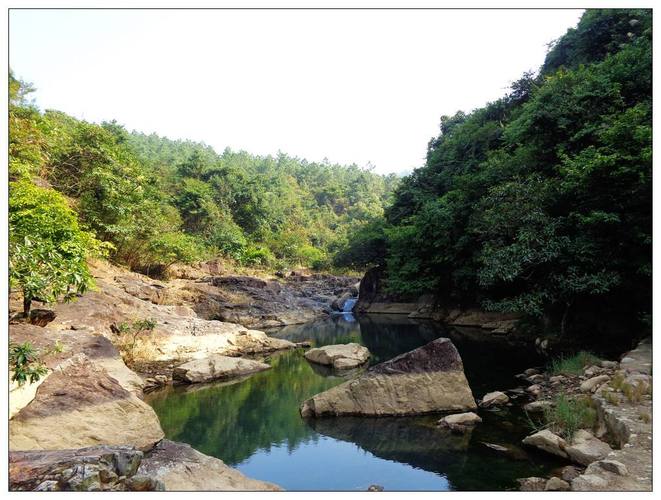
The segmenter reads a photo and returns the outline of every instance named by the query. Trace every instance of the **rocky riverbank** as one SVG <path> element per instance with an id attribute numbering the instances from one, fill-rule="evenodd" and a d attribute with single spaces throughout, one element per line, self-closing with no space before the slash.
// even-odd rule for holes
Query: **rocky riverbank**
<path id="1" fill-rule="evenodd" d="M 521 479 L 521 489 L 530 491 L 549 490 L 594 491 L 652 491 L 652 413 L 651 376 L 652 358 L 651 339 L 641 341 L 636 349 L 625 354 L 619 361 L 605 361 L 586 367 L 581 374 L 566 374 L 554 375 L 531 369 L 519 377 L 530 384 L 524 391 L 535 400 L 523 407 L 532 414 L 547 411 L 557 404 L 559 395 L 589 397 L 589 404 L 596 412 L 596 419 L 592 427 L 579 429 L 569 438 L 565 439 L 552 429 L 545 428 L 524 439 L 524 444 L 564 458 L 572 464 L 557 471 L 556 475 L 549 478 L 536 477 Z"/>
<path id="2" fill-rule="evenodd" d="M 92 267 L 97 287 L 72 302 L 55 304 L 51 308 L 34 310 L 27 322 L 20 318 L 20 297 L 11 297 L 9 338 L 14 345 L 29 342 L 37 351 L 47 373 L 37 383 L 11 386 L 9 434 L 11 489 L 63 490 L 74 489 L 126 490 L 153 489 L 278 490 L 277 485 L 251 480 L 212 457 L 208 457 L 184 445 L 165 441 L 157 416 L 142 399 L 144 389 L 168 382 L 175 367 L 196 361 L 197 365 L 179 370 L 187 381 L 210 380 L 240 371 L 255 372 L 254 360 L 235 367 L 234 358 L 292 348 L 296 345 L 221 318 L 252 319 L 251 324 L 279 325 L 303 321 L 328 313 L 333 302 L 355 289 L 355 279 L 296 273 L 287 277 L 219 276 L 204 275 L 204 267 L 194 270 L 199 274 L 162 282 L 97 261 Z M 128 454 L 140 463 L 140 472 L 123 473 L 116 461 Z M 140 374 L 126 366 L 126 359 L 134 369 L 146 371 Z M 247 316 L 232 316 L 238 310 Z"/>

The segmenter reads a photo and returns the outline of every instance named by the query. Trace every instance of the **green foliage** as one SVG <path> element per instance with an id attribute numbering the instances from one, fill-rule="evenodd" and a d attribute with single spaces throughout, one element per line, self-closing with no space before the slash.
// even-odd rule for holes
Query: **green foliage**
<path id="1" fill-rule="evenodd" d="M 573 355 L 566 357 L 561 357 L 551 360 L 551 374 L 556 375 L 564 374 L 571 375 L 582 375 L 585 367 L 599 363 L 599 358 L 593 354 L 585 351 L 581 351 Z"/>
<path id="2" fill-rule="evenodd" d="M 46 367 L 41 361 L 37 351 L 29 341 L 22 344 L 9 343 L 9 364 L 12 375 L 11 380 L 18 383 L 18 385 L 22 385 L 26 382 L 35 383 L 48 372 Z"/>
<path id="3" fill-rule="evenodd" d="M 9 212 L 9 264 L 10 288 L 20 288 L 24 297 L 24 313 L 29 313 L 31 302 L 36 299 L 45 302 L 52 302 L 63 296 L 66 301 L 88 289 L 93 282 L 87 266 L 87 258 L 103 254 L 107 247 L 94 238 L 93 233 L 82 230 L 75 214 L 62 195 L 51 189 L 40 188 L 25 180 L 10 183 Z"/>
<path id="4" fill-rule="evenodd" d="M 585 396 L 578 396 L 570 397 L 564 394 L 559 394 L 553 400 L 552 405 L 545 409 L 544 416 L 547 425 L 555 432 L 561 435 L 570 442 L 578 429 L 592 429 L 596 423 L 597 419 L 597 413 L 589 397 Z"/>
<path id="5" fill-rule="evenodd" d="M 645 328 L 640 320 L 651 313 L 651 139 L 652 127 L 651 86 L 651 12 L 643 10 L 588 10 L 578 25 L 554 45 L 539 76 L 524 75 L 505 97 L 469 114 L 441 117 L 441 134 L 429 143 L 426 164 L 397 185 L 393 204 L 386 209 L 385 254 L 378 259 L 386 263 L 388 289 L 394 293 L 417 295 L 431 292 L 447 305 L 479 306 L 496 311 L 522 313 L 559 335 L 582 333 L 594 335 L 616 329 Z"/>
<path id="6" fill-rule="evenodd" d="M 140 360 L 141 354 L 139 347 L 141 337 L 154 331 L 157 324 L 153 319 L 149 318 L 139 319 L 130 322 L 123 322 L 117 325 L 114 325 L 113 330 L 116 335 L 115 343 L 118 347 L 125 362 L 130 365 Z"/>
<path id="7" fill-rule="evenodd" d="M 274 264 L 275 260 L 275 257 L 268 248 L 261 246 L 248 245 L 240 259 L 240 263 L 245 266 L 255 266 L 268 267 Z"/>

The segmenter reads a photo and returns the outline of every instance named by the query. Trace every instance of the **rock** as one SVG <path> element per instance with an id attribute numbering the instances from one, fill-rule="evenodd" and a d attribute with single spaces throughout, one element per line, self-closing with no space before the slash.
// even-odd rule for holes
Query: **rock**
<path id="1" fill-rule="evenodd" d="M 545 379 L 544 375 L 538 374 L 530 376 L 529 376 L 527 380 L 533 384 L 537 384 L 544 381 Z"/>
<path id="2" fill-rule="evenodd" d="M 600 476 L 593 474 L 583 474 L 574 479 L 571 483 L 571 491 L 595 491 L 602 490 L 608 487 L 608 481 Z"/>
<path id="3" fill-rule="evenodd" d="M 46 450 L 69 449 L 101 444 L 112 445 L 130 445 L 140 449 L 149 449 L 164 436 L 157 417 L 152 408 L 132 393 L 123 388 L 106 370 L 94 364 L 83 354 L 79 354 L 51 374 L 40 387 L 34 400 L 11 419 L 9 427 L 9 450 Z"/>
<path id="4" fill-rule="evenodd" d="M 337 415 L 370 415 L 374 416 L 423 414 L 444 411 L 475 410 L 476 404 L 464 373 L 461 358 L 452 342 L 446 338 L 439 338 L 421 347 L 370 368 L 361 376 L 308 399 L 300 406 L 301 415 L 305 417 L 315 417 Z"/>
<path id="5" fill-rule="evenodd" d="M 536 397 L 540 395 L 542 391 L 542 386 L 538 384 L 534 384 L 526 388 L 526 392 Z"/>
<path id="6" fill-rule="evenodd" d="M 619 364 L 615 361 L 603 360 L 599 363 L 602 368 L 611 369 L 617 369 Z"/>
<path id="7" fill-rule="evenodd" d="M 581 383 L 580 388 L 581 392 L 594 392 L 597 388 L 597 387 L 611 379 L 608 375 L 601 375 L 599 376 L 593 377 Z"/>
<path id="8" fill-rule="evenodd" d="M 539 477 L 528 477 L 530 478 L 517 479 L 520 485 L 520 491 L 544 491 L 547 481 L 546 479 Z"/>
<path id="9" fill-rule="evenodd" d="M 627 467 L 622 463 L 618 461 L 614 460 L 599 460 L 592 463 L 588 466 L 586 470 L 586 474 L 599 474 L 599 469 L 616 474 L 620 476 L 627 476 L 628 472 Z"/>
<path id="10" fill-rule="evenodd" d="M 588 465 L 593 462 L 605 458 L 612 450 L 610 446 L 592 435 L 592 434 L 584 430 L 579 430 L 574 436 L 571 446 L 566 446 L 565 451 L 571 460 L 582 465 Z"/>
<path id="11" fill-rule="evenodd" d="M 467 412 L 465 413 L 449 415 L 444 417 L 437 422 L 439 426 L 448 428 L 454 432 L 463 433 L 474 427 L 478 423 L 482 422 L 482 419 L 476 414 L 472 412 Z"/>
<path id="12" fill-rule="evenodd" d="M 543 400 L 541 401 L 536 401 L 526 404 L 523 408 L 526 412 L 533 413 L 541 413 L 553 406 L 552 402 Z"/>
<path id="13" fill-rule="evenodd" d="M 168 382 L 168 377 L 164 375 L 156 375 L 154 378 L 157 384 L 158 383 L 160 385 L 166 385 Z"/>
<path id="14" fill-rule="evenodd" d="M 583 374 L 588 377 L 593 377 L 598 374 L 603 372 L 603 369 L 600 367 L 595 365 L 591 365 L 583 370 Z"/>
<path id="15" fill-rule="evenodd" d="M 505 404 L 509 402 L 509 397 L 502 392 L 498 391 L 494 391 L 484 395 L 480 403 L 480 407 L 487 408 L 501 405 Z"/>
<path id="16" fill-rule="evenodd" d="M 353 294 L 349 292 L 344 292 L 340 297 L 332 301 L 331 306 L 332 311 L 344 311 L 344 308 L 347 301 L 353 298 Z"/>
<path id="17" fill-rule="evenodd" d="M 384 491 L 384 487 L 380 485 L 372 484 L 374 485 L 370 485 L 367 489 L 368 492 L 379 492 Z"/>
<path id="18" fill-rule="evenodd" d="M 564 382 L 566 379 L 566 377 L 561 375 L 557 375 L 549 378 L 549 382 L 552 384 L 555 384 Z"/>
<path id="19" fill-rule="evenodd" d="M 559 436 L 546 429 L 535 433 L 523 439 L 523 443 L 527 445 L 532 446 L 552 454 L 565 458 L 569 455 L 565 452 L 566 441 Z"/>
<path id="20" fill-rule="evenodd" d="M 202 454 L 186 444 L 173 442 L 168 440 L 163 440 L 144 456 L 137 473 L 162 481 L 167 491 L 275 491 L 282 490 L 278 485 L 248 478 L 238 471 L 227 466 L 219 459 Z"/>
<path id="21" fill-rule="evenodd" d="M 534 375 L 540 374 L 540 372 L 538 369 L 534 368 L 528 368 L 530 369 L 526 369 L 523 373 L 526 377 L 530 377 Z"/>
<path id="22" fill-rule="evenodd" d="M 173 372 L 173 379 L 189 383 L 196 383 L 207 382 L 220 379 L 226 379 L 250 374 L 269 369 L 271 365 L 253 360 L 226 356 L 216 354 L 204 359 L 193 360 L 175 368 Z"/>
<path id="23" fill-rule="evenodd" d="M 507 453 L 510 450 L 508 448 L 504 446 L 486 442 L 485 443 L 484 441 L 480 443 L 487 447 L 496 451 Z"/>
<path id="24" fill-rule="evenodd" d="M 545 491 L 570 491 L 570 484 L 564 480 L 557 477 L 553 477 L 548 480 L 545 487 Z"/>
<path id="25" fill-rule="evenodd" d="M 163 491 L 163 484 L 150 477 L 145 476 L 139 477 L 135 475 L 143 456 L 142 452 L 131 447 L 119 446 L 96 446 L 79 449 L 63 450 L 9 452 L 9 480 L 10 490 L 17 491 Z"/>
<path id="26" fill-rule="evenodd" d="M 561 477 L 564 481 L 571 482 L 572 480 L 580 475 L 580 471 L 574 466 L 566 466 L 561 469 Z"/>
<path id="27" fill-rule="evenodd" d="M 319 364 L 331 366 L 337 369 L 348 369 L 357 367 L 367 362 L 370 356 L 369 349 L 356 343 L 345 344 L 329 345 L 318 348 L 311 349 L 304 354 L 305 358 L 310 361 Z"/>

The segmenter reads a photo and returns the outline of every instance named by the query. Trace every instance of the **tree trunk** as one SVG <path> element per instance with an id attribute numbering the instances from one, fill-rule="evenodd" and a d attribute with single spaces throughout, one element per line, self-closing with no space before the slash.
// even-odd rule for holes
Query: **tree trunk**
<path id="1" fill-rule="evenodd" d="M 26 318 L 28 317 L 30 312 L 32 299 L 29 298 L 24 296 L 23 301 L 23 311 Z"/>

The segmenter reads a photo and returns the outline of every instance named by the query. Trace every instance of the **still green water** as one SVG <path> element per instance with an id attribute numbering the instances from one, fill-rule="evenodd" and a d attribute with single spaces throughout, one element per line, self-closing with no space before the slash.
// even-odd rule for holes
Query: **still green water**
<path id="1" fill-rule="evenodd" d="M 172 387 L 148 395 L 146 399 L 157 412 L 167 438 L 188 443 L 203 453 L 217 457 L 250 477 L 276 483 L 288 490 L 332 490 L 365 491 L 370 484 L 382 485 L 386 490 L 496 490 L 517 489 L 516 478 L 544 475 L 562 463 L 549 457 L 519 448 L 520 440 L 531 431 L 525 416 L 515 407 L 496 412 L 480 411 L 483 422 L 470 434 L 459 436 L 437 429 L 434 423 L 440 416 L 388 418 L 367 418 L 347 417 L 303 420 L 297 409 L 306 398 L 343 382 L 354 374 L 343 377 L 305 360 L 302 349 L 275 354 L 267 360 L 273 368 L 243 380 L 224 383 Z M 539 362 L 534 351 L 489 339 L 483 332 L 466 330 L 447 330 L 437 323 L 415 322 L 399 316 L 354 316 L 345 314 L 303 325 L 289 326 L 268 334 L 296 341 L 311 341 L 314 346 L 352 342 L 358 342 L 368 347 L 372 354 L 371 364 L 381 362 L 420 346 L 440 336 L 451 337 L 462 356 L 467 377 L 476 398 L 489 391 L 508 389 L 517 385 L 513 375 Z M 511 452 L 496 451 L 485 446 L 484 442 L 507 446 Z"/>

